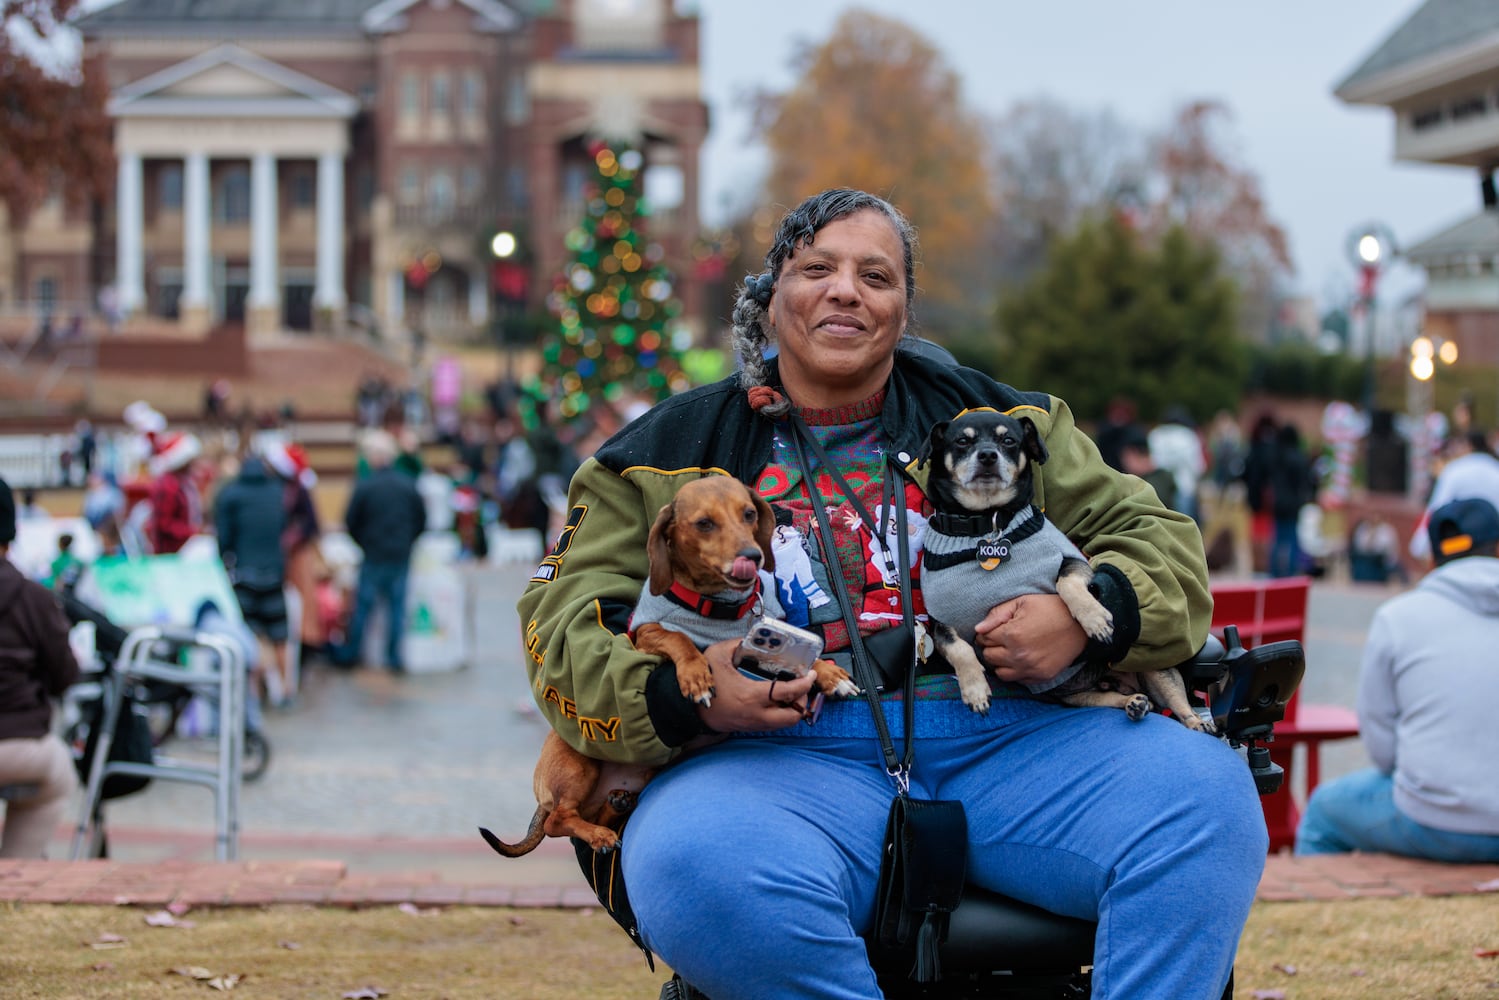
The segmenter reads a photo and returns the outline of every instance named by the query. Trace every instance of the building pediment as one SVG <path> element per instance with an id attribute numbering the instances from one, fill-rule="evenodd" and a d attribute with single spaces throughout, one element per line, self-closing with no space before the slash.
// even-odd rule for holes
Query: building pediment
<path id="1" fill-rule="evenodd" d="M 462 6 L 473 12 L 473 30 L 485 33 L 501 33 L 514 31 L 522 25 L 522 18 L 515 10 L 498 0 L 455 0 Z M 408 24 L 407 13 L 413 6 L 430 0 L 384 0 L 372 7 L 362 16 L 361 23 L 362 28 L 371 34 L 386 34 L 404 31 Z"/>
<path id="2" fill-rule="evenodd" d="M 350 118 L 357 111 L 358 102 L 352 95 L 234 45 L 225 44 L 118 88 L 110 99 L 109 112 L 117 118 L 162 117 Z"/>

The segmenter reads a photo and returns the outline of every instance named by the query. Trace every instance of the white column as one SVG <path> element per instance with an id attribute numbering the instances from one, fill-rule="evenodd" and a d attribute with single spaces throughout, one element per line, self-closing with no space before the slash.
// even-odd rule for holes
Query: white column
<path id="1" fill-rule="evenodd" d="M 344 178 L 343 155 L 337 151 L 319 155 L 317 182 L 316 277 L 313 303 L 315 307 L 342 310 L 345 305 L 344 280 Z"/>
<path id="2" fill-rule="evenodd" d="M 251 172 L 251 230 L 250 283 L 247 306 L 274 309 L 280 304 L 280 290 L 278 260 L 278 220 L 279 208 L 277 191 L 276 158 L 270 152 L 258 152 L 252 157 Z"/>
<path id="3" fill-rule="evenodd" d="M 115 285 L 119 314 L 127 316 L 143 307 L 145 302 L 142 248 L 143 202 L 142 162 L 139 154 L 122 152 L 118 155 L 116 202 L 117 251 Z"/>
<path id="4" fill-rule="evenodd" d="M 481 265 L 476 267 L 469 277 L 468 296 L 469 319 L 471 323 L 481 326 L 487 323 L 489 318 L 489 276 Z"/>
<path id="5" fill-rule="evenodd" d="M 388 273 L 387 297 L 386 336 L 405 329 L 405 278 L 403 272 L 398 269 Z"/>
<path id="6" fill-rule="evenodd" d="M 184 309 L 193 308 L 209 309 L 212 304 L 210 280 L 210 216 L 209 161 L 206 154 L 199 152 L 188 153 L 185 160 L 184 179 L 184 280 L 181 305 Z"/>

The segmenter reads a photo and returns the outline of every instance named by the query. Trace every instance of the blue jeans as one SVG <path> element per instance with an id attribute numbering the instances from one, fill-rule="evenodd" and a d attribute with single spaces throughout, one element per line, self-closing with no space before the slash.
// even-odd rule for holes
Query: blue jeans
<path id="1" fill-rule="evenodd" d="M 990 712 L 1007 718 L 986 732 L 917 738 L 912 795 L 964 801 L 969 825 L 968 879 L 1059 913 L 1097 921 L 1095 998 L 1218 998 L 1228 977 L 1264 864 L 1269 837 L 1246 763 L 1223 743 L 1156 715 L 1134 724 L 1116 709 L 1069 708 L 1014 699 Z M 883 833 L 893 792 L 874 739 L 771 737 L 730 739 L 666 769 L 646 787 L 624 834 L 622 867 L 645 944 L 713 1000 L 772 997 L 871 998 L 880 996 L 861 937 L 872 927 Z M 917 722 L 918 734 L 938 727 Z"/>
<path id="2" fill-rule="evenodd" d="M 385 658 L 391 669 L 399 671 L 404 669 L 401 652 L 409 568 L 409 563 L 376 563 L 364 562 L 360 569 L 354 608 L 345 640 L 336 658 L 341 663 L 356 663 L 362 659 L 364 628 L 378 601 L 383 601 L 387 610 L 388 625 Z"/>
<path id="3" fill-rule="evenodd" d="M 1273 538 L 1268 557 L 1268 572 L 1272 578 L 1282 578 L 1300 574 L 1303 570 L 1303 558 L 1299 541 L 1297 520 L 1293 518 L 1289 519 L 1276 518 L 1273 523 Z"/>
<path id="4" fill-rule="evenodd" d="M 1319 786 L 1312 795 L 1298 827 L 1294 849 L 1297 856 L 1358 851 L 1388 853 L 1454 863 L 1499 863 L 1499 835 L 1468 834 L 1444 831 L 1417 823 L 1400 812 L 1393 801 L 1394 777 L 1368 767 Z"/>

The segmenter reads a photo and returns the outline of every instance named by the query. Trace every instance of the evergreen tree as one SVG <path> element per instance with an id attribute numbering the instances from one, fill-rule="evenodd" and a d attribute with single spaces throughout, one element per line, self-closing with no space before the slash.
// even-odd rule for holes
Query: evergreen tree
<path id="1" fill-rule="evenodd" d="M 681 364 L 688 336 L 677 319 L 681 309 L 671 273 L 663 266 L 661 245 L 649 241 L 643 224 L 649 210 L 640 190 L 644 163 L 642 153 L 623 145 L 596 141 L 589 148 L 597 172 L 588 192 L 583 222 L 565 237 L 571 259 L 557 279 L 547 304 L 559 322 L 542 342 L 543 381 L 554 390 L 562 419 L 577 417 L 600 399 L 612 402 L 632 393 L 658 401 L 690 384 Z"/>
<path id="2" fill-rule="evenodd" d="M 1065 398 L 1080 421 L 1101 418 L 1110 399 L 1121 395 L 1136 401 L 1141 418 L 1151 423 L 1172 403 L 1182 404 L 1201 422 L 1220 408 L 1234 408 L 1244 387 L 1245 362 L 1236 321 L 1236 292 L 1232 280 L 1222 273 L 1218 253 L 1175 226 L 1154 243 L 1115 214 L 1102 221 L 1086 221 L 1071 236 L 1054 243 L 1045 265 L 1032 281 L 1004 299 L 999 312 L 1001 336 L 997 344 L 954 344 L 960 358 L 1020 388 L 1043 388 Z"/>

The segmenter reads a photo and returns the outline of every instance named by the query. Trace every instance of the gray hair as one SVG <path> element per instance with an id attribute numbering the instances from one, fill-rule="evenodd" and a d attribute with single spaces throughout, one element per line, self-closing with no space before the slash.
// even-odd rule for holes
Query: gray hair
<path id="1" fill-rule="evenodd" d="M 829 189 L 806 199 L 783 218 L 764 262 L 767 269 L 760 274 L 747 276 L 733 308 L 733 345 L 742 365 L 741 383 L 745 388 L 767 385 L 768 373 L 764 351 L 769 342 L 767 311 L 781 268 L 795 250 L 813 243 L 816 233 L 830 223 L 866 209 L 874 209 L 890 221 L 902 243 L 904 263 L 908 331 L 910 326 L 915 292 L 914 266 L 917 243 L 915 229 L 900 211 L 887 201 L 865 192 L 849 189 Z M 761 410 L 767 417 L 778 418 L 789 412 L 790 402 L 783 399 Z"/>

